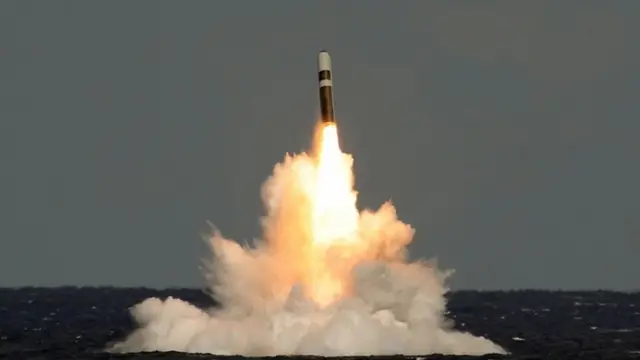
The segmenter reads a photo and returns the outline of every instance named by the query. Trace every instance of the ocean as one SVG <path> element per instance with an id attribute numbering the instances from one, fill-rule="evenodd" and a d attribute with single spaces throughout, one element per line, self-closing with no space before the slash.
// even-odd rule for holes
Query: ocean
<path id="1" fill-rule="evenodd" d="M 630 293 L 599 291 L 577 292 L 539 291 L 510 291 L 506 292 L 455 291 L 448 294 L 448 317 L 455 322 L 455 328 L 489 338 L 510 351 L 509 355 L 487 355 L 476 358 L 496 359 L 640 359 L 640 293 Z M 40 288 L 27 287 L 14 289 L 0 289 L 0 359 L 151 359 L 183 359 L 222 358 L 222 356 L 172 353 L 111 354 L 103 351 L 108 344 L 122 339 L 134 329 L 128 308 L 149 297 L 175 297 L 203 307 L 216 305 L 201 289 L 171 289 L 159 290 L 143 288 L 81 287 Z M 441 355 L 430 355 L 421 358 L 429 359 L 446 358 Z M 375 356 L 382 359 L 417 357 Z"/>

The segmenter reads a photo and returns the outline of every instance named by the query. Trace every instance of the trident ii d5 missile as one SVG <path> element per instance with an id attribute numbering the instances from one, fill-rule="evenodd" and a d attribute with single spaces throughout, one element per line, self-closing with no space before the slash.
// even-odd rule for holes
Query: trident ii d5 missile
<path id="1" fill-rule="evenodd" d="M 331 59 L 327 51 L 323 50 L 318 55 L 318 75 L 320 99 L 321 119 L 322 123 L 335 123 L 332 87 Z"/>

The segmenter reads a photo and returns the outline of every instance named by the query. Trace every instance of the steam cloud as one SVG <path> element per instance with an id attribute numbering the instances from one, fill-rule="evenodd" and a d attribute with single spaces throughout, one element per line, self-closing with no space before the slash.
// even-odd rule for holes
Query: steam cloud
<path id="1" fill-rule="evenodd" d="M 205 274 L 209 289 L 220 306 L 212 309 L 200 309 L 182 300 L 150 298 L 134 306 L 130 311 L 139 328 L 122 341 L 110 347 L 113 352 L 170 351 L 251 356 L 302 355 L 338 356 L 349 355 L 424 355 L 434 353 L 462 355 L 480 355 L 490 353 L 506 353 L 504 349 L 485 338 L 453 330 L 444 315 L 446 303 L 444 282 L 450 273 L 440 271 L 432 264 L 422 262 L 410 263 L 405 262 L 405 248 L 413 238 L 414 230 L 397 219 L 392 203 L 385 203 L 375 212 L 366 210 L 361 212 L 358 221 L 359 248 L 339 242 L 328 246 L 321 259 L 344 281 L 347 291 L 339 300 L 327 306 L 319 306 L 306 295 L 304 280 L 308 270 L 306 254 L 309 250 L 309 202 L 307 185 L 314 176 L 315 161 L 310 155 L 286 156 L 263 186 L 262 195 L 267 214 L 263 219 L 263 239 L 248 247 L 243 247 L 215 231 L 209 240 L 213 256 L 206 264 Z"/>

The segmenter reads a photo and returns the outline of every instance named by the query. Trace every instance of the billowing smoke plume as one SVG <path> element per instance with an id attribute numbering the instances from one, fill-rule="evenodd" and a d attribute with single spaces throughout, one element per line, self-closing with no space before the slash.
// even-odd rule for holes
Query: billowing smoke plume
<path id="1" fill-rule="evenodd" d="M 412 240 L 415 230 L 397 219 L 393 205 L 387 202 L 377 211 L 357 211 L 355 207 L 356 193 L 352 190 L 351 157 L 339 152 L 331 166 L 331 178 L 342 183 L 324 194 L 321 183 L 323 160 L 304 154 L 286 157 L 263 186 L 262 194 L 267 213 L 263 220 L 263 238 L 250 247 L 243 247 L 216 231 L 209 240 L 213 256 L 207 264 L 205 274 L 209 287 L 220 307 L 204 310 L 175 298 L 161 299 L 149 298 L 130 310 L 139 327 L 126 339 L 109 349 L 116 352 L 167 351 L 253 356 L 290 355 L 319 355 L 323 356 L 404 354 L 413 355 L 436 353 L 476 355 L 505 352 L 501 347 L 484 338 L 453 330 L 445 318 L 444 281 L 448 274 L 427 263 L 406 263 L 405 248 Z M 322 215 L 320 201 L 330 213 Z M 340 200 L 325 201 L 333 196 Z M 343 229 L 332 233 L 326 230 Z"/>

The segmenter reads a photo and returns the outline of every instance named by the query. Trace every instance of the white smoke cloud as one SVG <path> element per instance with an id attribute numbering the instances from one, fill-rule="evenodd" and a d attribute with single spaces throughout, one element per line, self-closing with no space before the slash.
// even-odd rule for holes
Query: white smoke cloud
<path id="1" fill-rule="evenodd" d="M 307 179 L 313 177 L 314 160 L 302 153 L 294 157 L 287 156 L 284 162 L 276 166 L 273 175 L 265 184 L 262 193 L 268 215 L 263 220 L 263 240 L 245 248 L 216 231 L 208 241 L 214 257 L 207 263 L 204 271 L 209 289 L 220 306 L 212 309 L 200 309 L 182 300 L 149 298 L 130 309 L 138 328 L 123 341 L 111 346 L 109 350 L 115 352 L 166 351 L 253 356 L 298 355 L 340 356 L 345 355 L 421 355 L 433 353 L 464 355 L 478 355 L 490 353 L 505 353 L 504 349 L 485 338 L 453 330 L 444 315 L 446 304 L 444 282 L 449 274 L 428 263 L 408 263 L 404 261 L 405 247 L 412 239 L 415 230 L 397 219 L 394 207 L 388 202 L 377 211 L 362 211 L 359 220 L 360 248 L 335 245 L 328 248 L 323 259 L 335 273 L 339 273 L 348 285 L 346 296 L 323 308 L 307 297 L 300 281 L 305 272 L 305 253 L 308 240 L 309 201 L 305 196 Z"/>

